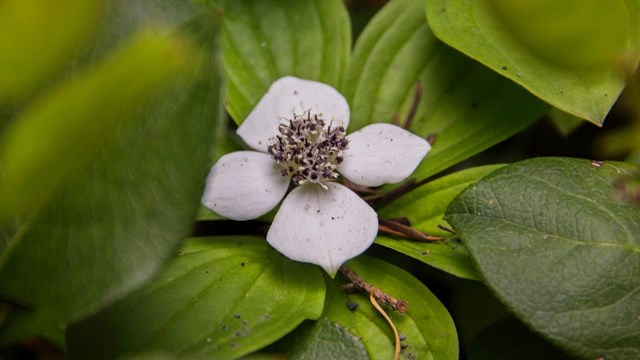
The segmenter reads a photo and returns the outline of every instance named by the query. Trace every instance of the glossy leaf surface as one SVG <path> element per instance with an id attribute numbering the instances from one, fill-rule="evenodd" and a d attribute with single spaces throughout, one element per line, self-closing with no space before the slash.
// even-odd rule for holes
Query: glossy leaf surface
<path id="1" fill-rule="evenodd" d="M 434 295 L 420 282 L 408 273 L 390 264 L 378 259 L 362 256 L 347 263 L 348 267 L 356 272 L 361 278 L 390 295 L 408 302 L 408 311 L 402 314 L 384 307 L 403 338 L 402 344 L 406 345 L 404 356 L 417 359 L 458 359 L 458 346 L 456 330 L 452 320 L 446 309 Z M 327 282 L 327 298 L 323 317 L 346 328 L 353 334 L 360 337 L 371 359 L 386 359 L 393 358 L 394 346 L 394 339 L 389 325 L 370 303 L 368 294 L 347 294 L 338 281 Z M 347 307 L 356 305 L 356 309 L 352 311 Z"/>
<path id="2" fill-rule="evenodd" d="M 424 2 L 420 0 L 392 0 L 376 15 L 358 38 L 345 80 L 341 89 L 350 104 L 352 114 L 350 131 L 354 131 L 370 123 L 391 122 L 396 114 L 404 118 L 412 101 L 416 84 L 420 83 L 423 90 L 414 120 L 410 130 L 421 136 L 436 134 L 436 139 L 431 151 L 425 158 L 414 174 L 416 178 L 423 179 L 449 167 L 521 131 L 543 115 L 547 106 L 525 90 L 445 45 L 436 38 L 424 16 Z"/>
<path id="3" fill-rule="evenodd" d="M 281 345 L 286 349 L 288 359 L 296 360 L 309 359 L 360 360 L 368 360 L 369 358 L 365 348 L 360 339 L 349 332 L 346 328 L 325 319 L 320 319 L 312 324 L 310 323 L 304 324 L 288 337 L 283 340 Z"/>
<path id="4" fill-rule="evenodd" d="M 213 237 L 189 240 L 182 248 L 175 259 L 148 285 L 100 313 L 70 328 L 68 344 L 70 355 L 79 358 L 91 357 L 114 358 L 122 355 L 149 352 L 164 352 L 183 356 L 232 359 L 252 352 L 275 341 L 292 330 L 305 319 L 316 319 L 322 312 L 325 294 L 321 270 L 315 266 L 294 262 L 277 254 L 261 237 Z"/>
<path id="5" fill-rule="evenodd" d="M 351 41 L 351 32 L 349 18 L 343 3 L 338 0 L 304 0 L 292 1 L 282 0 L 273 1 L 225 0 L 212 2 L 214 7 L 219 8 L 223 11 L 223 51 L 222 60 L 226 84 L 226 107 L 236 123 L 241 124 L 274 81 L 286 75 L 322 82 L 337 87 L 343 79 L 350 51 Z"/>
<path id="6" fill-rule="evenodd" d="M 428 235 L 442 236 L 447 240 L 428 243 L 381 236 L 376 239 L 377 243 L 405 254 L 432 266 L 457 276 L 470 279 L 478 279 L 477 273 L 465 247 L 454 239 L 454 235 L 439 228 L 438 225 L 449 226 L 443 218 L 446 208 L 455 197 L 468 186 L 501 167 L 503 165 L 493 165 L 473 168 L 461 171 L 430 182 L 417 188 L 381 210 L 380 216 L 386 218 L 407 218 L 410 222 L 412 227 Z"/>
<path id="7" fill-rule="evenodd" d="M 521 2 L 493 1 L 437 0 L 425 2 L 428 20 L 438 37 L 448 44 L 522 86 L 543 100 L 566 112 L 580 117 L 596 124 L 602 124 L 603 120 L 625 85 L 624 72 L 632 73 L 637 65 L 640 54 L 638 50 L 640 5 L 637 0 L 611 1 L 594 0 L 576 1 L 525 1 Z M 589 49 L 602 50 L 603 46 L 591 46 L 603 41 L 607 46 L 618 42 L 624 49 L 624 54 L 619 54 L 615 65 L 593 67 L 588 62 L 600 56 Z M 628 63 L 628 69 L 620 68 L 622 62 Z M 608 31 L 614 31 L 613 36 L 601 35 Z M 494 12 L 493 5 L 497 7 L 499 16 Z M 592 53 L 587 57 L 580 53 Z M 556 59 L 549 62 L 549 57 Z M 623 62 L 621 56 L 627 57 Z"/>

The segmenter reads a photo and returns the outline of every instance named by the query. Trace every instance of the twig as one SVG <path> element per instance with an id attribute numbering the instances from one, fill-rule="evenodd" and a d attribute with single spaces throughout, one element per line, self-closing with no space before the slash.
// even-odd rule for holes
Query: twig
<path id="1" fill-rule="evenodd" d="M 363 197 L 363 200 L 367 201 L 370 205 L 376 209 L 378 209 L 386 205 L 395 200 L 414 188 L 416 183 L 414 179 L 410 179 L 402 184 L 398 187 L 386 193 L 379 194 L 368 196 Z"/>
<path id="2" fill-rule="evenodd" d="M 369 187 L 357 184 L 349 180 L 344 177 L 341 177 L 343 185 L 344 185 L 349 188 L 355 192 L 365 194 L 369 194 L 369 195 L 373 194 L 374 197 L 378 196 L 382 196 L 383 194 L 381 191 L 373 189 Z"/>
<path id="3" fill-rule="evenodd" d="M 422 86 L 418 81 L 415 86 L 414 95 L 412 99 L 412 102 L 409 108 L 407 115 L 403 124 L 403 128 L 409 130 L 417 111 L 422 93 Z"/>
<path id="4" fill-rule="evenodd" d="M 368 293 L 378 301 L 401 313 L 405 313 L 408 309 L 408 305 L 406 301 L 399 299 L 397 299 L 385 293 L 381 290 L 371 285 L 361 278 L 353 271 L 348 268 L 344 265 L 342 265 L 339 270 L 341 274 L 345 276 L 350 282 L 349 284 L 345 285 L 345 289 L 352 291 L 363 291 Z"/>
<path id="5" fill-rule="evenodd" d="M 438 236 L 427 235 L 411 227 L 392 220 L 384 219 L 379 217 L 379 229 L 381 229 L 380 226 L 382 226 L 391 230 L 396 234 L 398 233 L 403 236 L 412 240 L 427 242 L 441 241 L 445 238 Z"/>
<path id="6" fill-rule="evenodd" d="M 440 224 L 438 224 L 437 227 L 442 230 L 450 233 L 454 235 L 458 234 L 452 229 Z"/>
<path id="7" fill-rule="evenodd" d="M 387 205 L 401 197 L 405 194 L 411 191 L 440 177 L 437 174 L 424 179 L 417 182 L 413 179 L 407 181 L 398 187 L 388 192 L 378 196 L 370 197 L 372 198 L 363 197 L 363 199 L 369 203 L 375 210 L 382 208 Z"/>
<path id="8" fill-rule="evenodd" d="M 379 224 L 379 230 L 378 228 L 379 233 L 381 233 L 399 237 L 403 237 L 407 236 L 403 233 L 392 229 L 381 224 Z"/>
<path id="9" fill-rule="evenodd" d="M 425 139 L 429 144 L 433 146 L 435 142 L 437 139 L 437 134 L 435 133 L 429 133 L 425 138 Z"/>

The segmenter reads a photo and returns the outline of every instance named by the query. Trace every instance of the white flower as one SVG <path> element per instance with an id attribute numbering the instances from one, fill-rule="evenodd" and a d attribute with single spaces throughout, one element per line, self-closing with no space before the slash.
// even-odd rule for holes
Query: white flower
<path id="1" fill-rule="evenodd" d="M 325 84 L 291 77 L 283 77 L 275 82 L 236 132 L 254 151 L 239 151 L 228 154 L 219 159 L 210 171 L 201 203 L 224 217 L 235 220 L 248 220 L 262 216 L 277 206 L 284 196 L 291 182 L 297 186 L 287 195 L 275 217 L 267 235 L 267 241 L 282 254 L 293 260 L 317 264 L 333 276 L 344 262 L 362 253 L 374 241 L 378 228 L 377 214 L 369 205 L 347 187 L 333 181 L 338 177 L 338 172 L 354 183 L 366 186 L 378 186 L 383 184 L 400 182 L 412 173 L 431 148 L 427 141 L 397 126 L 382 123 L 369 125 L 345 137 L 344 132 L 349 122 L 349 107 L 343 96 L 333 88 Z"/>

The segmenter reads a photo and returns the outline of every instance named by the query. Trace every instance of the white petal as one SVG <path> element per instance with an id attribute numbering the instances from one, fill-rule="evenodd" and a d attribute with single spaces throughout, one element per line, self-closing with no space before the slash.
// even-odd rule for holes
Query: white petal
<path id="1" fill-rule="evenodd" d="M 337 183 L 327 183 L 328 191 L 315 184 L 309 184 L 297 187 L 285 199 L 274 219 L 267 236 L 267 241 L 275 248 L 290 259 L 319 265 L 333 277 L 341 265 L 346 261 L 360 254 L 369 247 L 374 240 L 378 229 L 377 214 L 370 206 L 349 189 Z"/>
<path id="2" fill-rule="evenodd" d="M 205 190 L 201 200 L 204 205 L 223 217 L 234 220 L 245 220 L 254 219 L 268 212 L 278 204 L 285 194 L 289 184 L 289 178 L 281 176 L 280 169 L 269 155 L 252 151 L 240 151 L 230 153 L 220 158 L 212 168 L 207 178 Z"/>
<path id="3" fill-rule="evenodd" d="M 338 167 L 338 171 L 349 180 L 357 184 L 365 186 L 377 186 L 387 183 L 397 183 L 410 176 L 431 148 L 430 144 L 424 139 L 413 134 L 395 125 L 381 123 L 369 125 L 347 136 L 349 142 L 348 149 L 344 151 L 344 160 Z"/>
<path id="4" fill-rule="evenodd" d="M 283 118 L 291 119 L 294 112 L 300 115 L 309 110 L 317 114 L 322 113 L 327 125 L 348 127 L 350 111 L 348 104 L 343 96 L 331 86 L 323 83 L 291 77 L 284 77 L 274 82 L 263 97 L 238 129 L 237 133 L 249 147 L 258 151 L 267 152 L 267 139 L 278 134 L 278 126 Z"/>

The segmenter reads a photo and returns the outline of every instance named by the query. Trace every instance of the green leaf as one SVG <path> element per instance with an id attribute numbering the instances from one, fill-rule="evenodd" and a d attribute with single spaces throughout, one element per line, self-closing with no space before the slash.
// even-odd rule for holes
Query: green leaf
<path id="1" fill-rule="evenodd" d="M 419 178 L 426 178 L 516 134 L 531 124 L 546 112 L 546 105 L 523 89 L 446 46 L 436 39 L 425 19 L 423 0 L 393 0 L 374 17 L 357 41 L 347 76 L 343 85 L 343 91 L 351 107 L 352 116 L 350 126 L 351 132 L 371 123 L 391 122 L 395 114 L 406 114 L 414 94 L 415 85 L 419 82 L 422 86 L 423 92 L 411 131 L 422 136 L 437 134 L 436 143 L 414 175 Z"/>
<path id="2" fill-rule="evenodd" d="M 587 160 L 560 158 L 542 158 L 528 160 L 499 169 L 463 192 L 448 208 L 446 218 L 460 236 L 474 259 L 482 276 L 495 293 L 520 319 L 557 345 L 580 357 L 594 359 L 599 357 L 633 359 L 640 357 L 640 322 L 638 316 L 640 297 L 640 207 L 626 202 L 621 187 L 627 176 L 639 168 L 630 164 L 612 162 L 594 163 Z"/>
<path id="3" fill-rule="evenodd" d="M 0 65 L 0 103 L 19 100 L 31 94 L 48 79 L 64 68 L 72 58 L 80 46 L 89 39 L 94 30 L 102 12 L 102 2 L 97 0 L 61 0 L 53 2 L 46 0 L 5 0 L 0 3 Z"/>
<path id="4" fill-rule="evenodd" d="M 467 169 L 438 179 L 421 186 L 381 210 L 380 216 L 384 218 L 398 218 L 403 217 L 409 219 L 412 227 L 426 234 L 450 238 L 451 234 L 438 228 L 438 225 L 449 226 L 443 219 L 445 210 L 451 201 L 463 190 L 468 186 L 501 167 L 503 165 L 491 165 Z M 466 249 L 461 243 L 451 240 L 428 243 L 384 237 L 376 238 L 377 243 L 405 254 L 432 266 L 459 277 L 470 279 L 478 279 L 477 273 Z"/>
<path id="5" fill-rule="evenodd" d="M 557 349 L 536 334 L 530 331 L 520 323 L 513 318 L 507 318 L 490 326 L 482 331 L 475 339 L 469 350 L 469 360 L 538 360 L 542 359 L 549 360 L 570 360 L 572 358 Z"/>
<path id="6" fill-rule="evenodd" d="M 428 20 L 438 37 L 450 45 L 524 87 L 543 100 L 564 111 L 601 126 L 606 115 L 625 85 L 625 78 L 619 66 L 595 66 L 602 61 L 609 62 L 612 50 L 619 61 L 618 45 L 622 45 L 627 53 L 631 71 L 636 67 L 639 59 L 638 44 L 640 37 L 638 17 L 640 7 L 637 0 L 536 1 L 514 2 L 496 1 L 437 0 L 425 1 Z M 580 58 L 586 58 L 597 63 L 586 63 Z M 598 51 L 604 51 L 604 56 L 598 55 Z M 614 50 L 609 49 L 610 44 L 614 44 Z M 491 6 L 496 6 L 498 15 Z M 550 56 L 556 60 L 549 61 Z"/>
<path id="7" fill-rule="evenodd" d="M 364 256 L 360 256 L 346 264 L 349 268 L 355 271 L 361 278 L 390 295 L 408 302 L 408 311 L 403 314 L 387 309 L 385 310 L 393 321 L 399 332 L 405 339 L 401 343 L 407 347 L 403 350 L 404 357 L 419 359 L 458 359 L 458 347 L 457 336 L 454 324 L 447 310 L 423 284 L 408 273 L 384 261 Z M 360 337 L 371 359 L 389 359 L 393 357 L 394 347 L 394 340 L 391 329 L 385 320 L 370 303 L 368 294 L 347 294 L 342 286 L 345 280 L 342 276 L 330 281 L 327 276 L 327 298 L 323 317 L 346 328 L 353 334 Z M 348 305 L 357 305 L 355 310 L 349 310 Z"/>
<path id="8" fill-rule="evenodd" d="M 516 3 L 505 0 L 493 0 L 489 7 L 497 19 L 505 26 L 505 30 L 535 55 L 557 65 L 576 68 L 610 67 L 620 60 L 630 40 L 635 42 L 638 38 L 632 38 L 629 11 L 624 0 L 523 0 Z M 632 8 L 636 0 L 628 1 Z"/>
<path id="9" fill-rule="evenodd" d="M 351 42 L 351 31 L 349 17 L 342 1 L 336 0 L 300 0 L 296 1 L 280 0 L 268 1 L 228 0 L 223 2 L 223 65 L 226 84 L 226 103 L 228 111 L 238 125 L 243 121 L 274 81 L 283 76 L 290 75 L 323 82 L 336 87 L 342 82 L 349 57 Z"/>
<path id="10" fill-rule="evenodd" d="M 116 138 L 119 127 L 132 122 L 130 114 L 138 107 L 144 105 L 146 100 L 156 93 L 159 87 L 185 73 L 193 64 L 194 53 L 182 39 L 156 35 L 140 35 L 124 48 L 119 50 L 108 59 L 84 73 L 77 75 L 77 79 L 66 83 L 31 106 L 15 120 L 14 126 L 5 134 L 0 151 L 4 174 L 0 179 L 0 198 L 4 199 L 0 207 L 0 223 L 12 216 L 25 214 L 43 202 L 59 179 L 100 150 L 99 145 Z"/>
<path id="11" fill-rule="evenodd" d="M 356 360 L 368 360 L 369 357 L 365 348 L 360 339 L 349 332 L 346 328 L 325 319 L 321 319 L 313 323 L 306 323 L 302 325 L 291 334 L 281 341 L 278 345 L 284 349 L 286 353 L 285 358 L 293 360 L 309 359 Z"/>
<path id="12" fill-rule="evenodd" d="M 68 337 L 69 356 L 75 358 L 115 358 L 122 355 L 158 351 L 192 357 L 233 359 L 255 351 L 275 341 L 292 330 L 305 319 L 316 319 L 321 315 L 324 303 L 325 289 L 321 272 L 317 267 L 292 261 L 280 255 L 268 245 L 263 238 L 249 237 L 215 237 L 203 239 L 192 239 L 187 242 L 174 260 L 148 285 L 94 316 L 69 328 Z"/>
<path id="13" fill-rule="evenodd" d="M 547 115 L 552 123 L 558 131 L 563 137 L 568 137 L 580 127 L 584 124 L 583 120 L 577 117 L 562 111 L 556 108 L 551 108 Z"/>
<path id="14" fill-rule="evenodd" d="M 186 63 L 195 65 L 182 77 L 165 83 L 162 90 L 144 108 L 134 102 L 124 113 L 131 123 L 117 127 L 113 135 L 114 141 L 99 144 L 91 159 L 76 167 L 64 179 L 37 213 L 18 225 L 20 229 L 12 231 L 10 224 L 3 229 L 0 244 L 7 246 L 1 254 L 0 293 L 30 302 L 33 307 L 27 311 L 16 309 L 12 312 L 0 337 L 1 343 L 42 335 L 62 344 L 64 329 L 68 324 L 96 311 L 126 294 L 148 279 L 171 255 L 178 241 L 189 234 L 209 165 L 215 122 L 219 107 L 219 81 L 215 65 L 215 49 L 208 48 L 201 52 L 192 53 Z M 210 18 L 191 25 L 186 33 L 213 48 L 215 32 Z M 125 79 L 119 87 L 112 87 L 104 96 L 115 97 L 129 93 L 125 88 L 140 79 Z M 105 105 L 118 103 L 96 101 L 90 103 L 82 102 L 73 106 Z M 109 114 L 122 114 L 111 109 L 97 108 Z M 101 116 L 95 119 L 87 118 L 89 122 L 97 120 L 114 121 Z M 167 60 L 159 52 L 157 62 L 162 63 Z M 71 114 L 82 110 L 69 109 Z M 39 140 L 30 138 L 30 145 Z"/>

